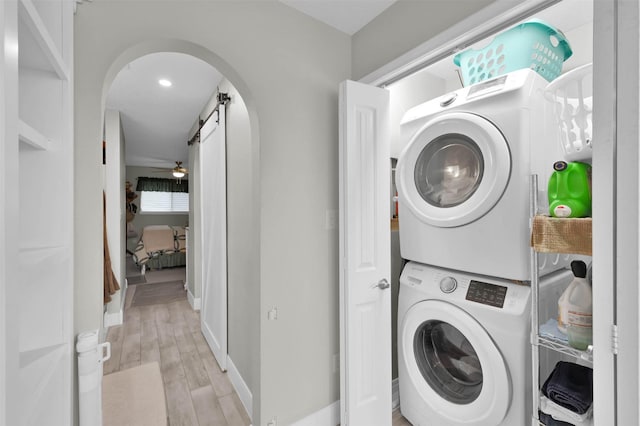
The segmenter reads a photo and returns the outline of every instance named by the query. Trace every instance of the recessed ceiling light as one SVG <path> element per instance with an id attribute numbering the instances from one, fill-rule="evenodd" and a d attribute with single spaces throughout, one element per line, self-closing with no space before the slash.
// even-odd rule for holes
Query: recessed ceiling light
<path id="1" fill-rule="evenodd" d="M 169 87 L 172 86 L 172 82 L 166 79 L 161 79 L 157 81 L 161 86 L 165 87 Z"/>

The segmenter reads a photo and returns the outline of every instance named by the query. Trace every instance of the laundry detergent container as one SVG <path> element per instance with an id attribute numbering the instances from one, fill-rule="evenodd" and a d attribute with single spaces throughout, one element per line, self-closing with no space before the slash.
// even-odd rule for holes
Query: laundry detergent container
<path id="1" fill-rule="evenodd" d="M 454 63 L 460 67 L 464 85 L 467 86 L 521 69 L 529 68 L 535 71 L 548 81 L 552 81 L 561 74 L 563 62 L 572 55 L 572 50 L 567 39 L 562 32 L 541 20 L 533 19 L 522 23 L 496 36 L 489 45 L 479 50 L 469 49 L 457 54 L 454 58 Z"/>

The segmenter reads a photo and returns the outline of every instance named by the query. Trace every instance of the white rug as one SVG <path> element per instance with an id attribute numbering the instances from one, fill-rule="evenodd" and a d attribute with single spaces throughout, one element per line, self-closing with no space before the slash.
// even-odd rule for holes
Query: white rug
<path id="1" fill-rule="evenodd" d="M 103 376 L 102 392 L 103 426 L 167 426 L 167 416 L 164 390 L 160 368 L 158 362 L 154 362 Z"/>

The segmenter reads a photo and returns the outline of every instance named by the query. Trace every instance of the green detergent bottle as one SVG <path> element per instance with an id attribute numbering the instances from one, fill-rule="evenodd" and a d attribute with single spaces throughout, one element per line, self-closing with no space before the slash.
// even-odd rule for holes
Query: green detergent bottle
<path id="1" fill-rule="evenodd" d="M 587 164 L 579 162 L 570 162 L 558 161 L 553 164 L 554 171 L 548 183 L 549 212 L 552 217 L 564 218 L 589 217 L 591 214 L 591 166 Z"/>

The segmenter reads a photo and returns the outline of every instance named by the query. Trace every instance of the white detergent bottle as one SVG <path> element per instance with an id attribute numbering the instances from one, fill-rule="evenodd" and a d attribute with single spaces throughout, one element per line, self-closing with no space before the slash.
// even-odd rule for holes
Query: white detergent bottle
<path id="1" fill-rule="evenodd" d="M 585 295 L 585 287 L 579 284 L 585 284 L 588 289 L 589 300 L 588 304 L 589 308 L 589 314 L 591 311 L 591 289 L 586 279 L 587 269 L 586 264 L 582 261 L 577 260 L 571 262 L 571 266 L 574 276 L 573 280 L 562 294 L 558 300 L 558 316 L 557 320 L 558 324 L 558 328 L 562 333 L 567 334 L 567 326 L 569 323 L 569 314 L 570 306 L 574 306 L 570 301 L 570 297 L 579 285 L 581 289 L 579 293 L 574 296 L 573 300 L 577 302 Z"/>
<path id="2" fill-rule="evenodd" d="M 586 278 L 586 270 L 585 275 L 581 278 L 577 277 L 573 280 L 579 280 L 569 295 L 568 305 L 567 330 L 569 345 L 580 350 L 586 350 L 592 343 L 592 290 L 588 280 Z"/>

